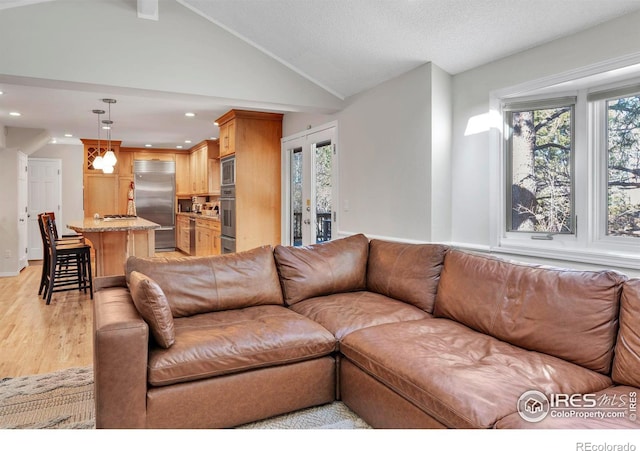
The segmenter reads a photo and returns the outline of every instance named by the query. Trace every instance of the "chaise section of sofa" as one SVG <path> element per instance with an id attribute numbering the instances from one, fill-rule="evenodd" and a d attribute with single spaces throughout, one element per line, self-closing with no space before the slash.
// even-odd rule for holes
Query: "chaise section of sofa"
<path id="1" fill-rule="evenodd" d="M 341 340 L 340 349 L 343 356 L 340 369 L 341 392 L 343 401 L 375 427 L 409 427 L 390 415 L 379 415 L 384 406 L 375 403 L 376 399 L 392 398 L 397 405 L 398 418 L 406 418 L 410 412 L 422 420 L 415 422 L 454 428 L 492 428 L 501 419 L 516 412 L 519 397 L 528 390 L 538 390 L 544 393 L 589 393 L 603 390 L 612 385 L 610 371 L 617 331 L 619 299 L 625 277 L 613 271 L 574 271 L 511 263 L 498 259 L 450 249 L 445 256 L 436 296 L 433 318 L 380 325 L 355 331 Z M 369 388 L 365 394 L 358 387 L 366 384 Z"/>
<path id="2" fill-rule="evenodd" d="M 556 408 L 552 414 L 548 413 L 539 421 L 528 421 L 518 414 L 509 415 L 496 423 L 497 428 L 531 429 L 535 428 L 554 429 L 608 429 L 629 428 L 640 429 L 640 418 L 638 418 L 638 395 L 640 391 L 640 330 L 637 325 L 640 315 L 640 279 L 630 279 L 623 284 L 620 304 L 619 327 L 614 353 L 612 373 L 612 385 L 600 391 L 589 393 L 590 399 L 586 408 L 577 408 L 583 405 L 580 399 L 577 405 L 567 407 L 563 405 Z"/>

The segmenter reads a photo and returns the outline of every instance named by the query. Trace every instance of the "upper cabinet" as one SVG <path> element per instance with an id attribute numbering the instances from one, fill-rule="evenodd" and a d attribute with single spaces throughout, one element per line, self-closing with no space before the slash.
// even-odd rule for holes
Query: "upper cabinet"
<path id="1" fill-rule="evenodd" d="M 190 196 L 192 192 L 190 182 L 190 154 L 186 152 L 178 153 L 176 152 L 175 156 L 176 168 L 176 196 Z"/>
<path id="2" fill-rule="evenodd" d="M 190 153 L 190 167 L 191 195 L 202 195 L 219 194 L 220 190 L 219 169 L 219 160 L 220 154 L 219 149 L 218 140 L 205 140 L 193 147 Z"/>
<path id="3" fill-rule="evenodd" d="M 228 114 L 218 120 L 229 120 L 223 123 L 218 122 L 220 131 L 219 137 L 220 147 L 220 151 L 219 153 L 221 158 L 225 156 L 230 155 L 235 153 L 235 141 L 236 137 L 235 132 L 235 122 L 231 118 L 227 118 Z"/>
<path id="4" fill-rule="evenodd" d="M 95 158 L 99 156 L 104 157 L 108 150 L 109 145 L 109 141 L 103 140 L 81 139 L 84 145 L 84 157 L 83 174 L 102 174 L 104 171 L 95 169 L 93 165 Z M 111 149 L 114 153 L 117 159 L 119 159 L 121 141 L 110 141 Z M 117 163 L 114 169 L 114 174 L 118 169 L 119 167 Z"/>

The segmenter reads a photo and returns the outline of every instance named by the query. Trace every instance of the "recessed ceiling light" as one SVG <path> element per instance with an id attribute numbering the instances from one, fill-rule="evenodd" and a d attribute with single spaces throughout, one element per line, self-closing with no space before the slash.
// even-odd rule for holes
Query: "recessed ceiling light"
<path id="1" fill-rule="evenodd" d="M 0 95 L 3 95 L 5 93 L 2 91 L 0 91 Z"/>
<path id="2" fill-rule="evenodd" d="M 218 122 L 214 122 L 214 125 L 217 126 L 219 125 Z"/>
<path id="3" fill-rule="evenodd" d="M 196 115 L 196 114 L 192 112 L 189 112 L 185 113 L 185 116 L 188 117 L 195 117 Z"/>
<path id="4" fill-rule="evenodd" d="M 145 144 L 145 147 L 152 147 L 152 144 Z"/>
<path id="5" fill-rule="evenodd" d="M 190 142 L 191 144 L 191 140 L 185 140 L 185 143 L 189 144 Z"/>
<path id="6" fill-rule="evenodd" d="M 72 134 L 68 133 L 67 132 L 64 136 L 69 138 L 73 136 Z"/>
<path id="7" fill-rule="evenodd" d="M 177 149 L 181 149 L 184 147 L 181 145 L 177 145 L 176 147 Z"/>
<path id="8" fill-rule="evenodd" d="M 9 115 L 12 116 L 18 117 L 21 116 L 21 113 L 17 112 L 10 112 Z"/>

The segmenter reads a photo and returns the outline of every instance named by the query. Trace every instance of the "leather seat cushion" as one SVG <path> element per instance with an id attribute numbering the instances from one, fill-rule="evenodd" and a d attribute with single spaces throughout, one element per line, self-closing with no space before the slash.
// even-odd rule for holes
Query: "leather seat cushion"
<path id="1" fill-rule="evenodd" d="M 544 393 L 583 393 L 597 391 L 612 385 L 609 377 L 545 354 L 525 350 L 472 330 L 465 326 L 447 319 L 433 318 L 415 321 L 386 324 L 358 330 L 346 336 L 339 344 L 342 354 L 365 372 L 371 375 L 445 425 L 452 428 L 490 428 L 500 419 L 516 411 L 518 398 L 526 391 L 536 389 Z"/>
<path id="2" fill-rule="evenodd" d="M 317 322 L 333 333 L 338 340 L 355 330 L 363 328 L 386 323 L 421 319 L 431 317 L 428 313 L 414 306 L 379 294 L 366 291 L 359 291 L 312 298 L 294 304 L 289 308 Z"/>
<path id="3" fill-rule="evenodd" d="M 195 380 L 260 368 L 307 360 L 330 354 L 336 349 L 336 338 L 323 327 L 307 318 L 282 306 L 267 305 L 234 310 L 207 313 L 183 318 L 174 318 L 175 342 L 168 350 L 158 347 L 150 348 L 148 367 L 148 380 L 151 385 L 160 386 Z"/>
<path id="4" fill-rule="evenodd" d="M 639 429 L 640 427 L 636 417 L 632 420 L 630 408 L 630 400 L 637 399 L 638 388 L 626 386 L 611 386 L 595 393 L 596 407 L 583 409 L 565 408 L 556 410 L 556 412 L 563 410 L 567 416 L 548 413 L 544 419 L 538 422 L 532 422 L 524 420 L 519 413 L 512 414 L 496 422 L 496 428 L 522 429 Z M 593 412 L 602 412 L 608 417 L 587 416 Z"/>

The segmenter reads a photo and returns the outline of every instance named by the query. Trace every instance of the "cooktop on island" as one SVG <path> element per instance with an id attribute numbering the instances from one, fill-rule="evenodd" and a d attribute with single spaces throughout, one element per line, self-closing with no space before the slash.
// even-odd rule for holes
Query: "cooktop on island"
<path id="1" fill-rule="evenodd" d="M 116 214 L 112 215 L 104 215 L 103 219 L 104 221 L 108 221 L 125 220 L 135 219 L 138 217 L 135 215 L 119 214 Z"/>

